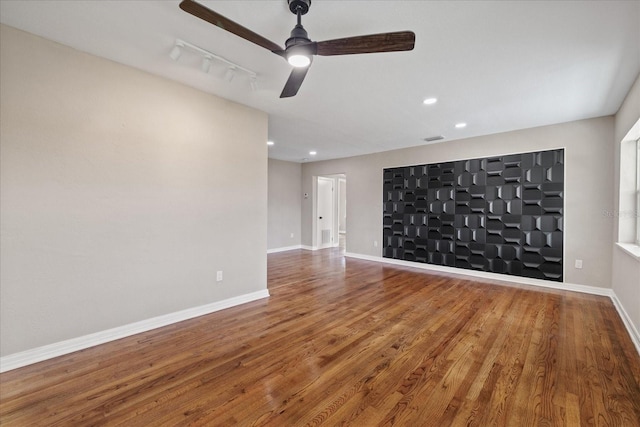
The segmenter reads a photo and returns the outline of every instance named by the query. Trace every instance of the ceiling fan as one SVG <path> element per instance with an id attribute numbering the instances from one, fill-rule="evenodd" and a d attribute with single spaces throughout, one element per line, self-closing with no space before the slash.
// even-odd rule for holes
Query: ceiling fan
<path id="1" fill-rule="evenodd" d="M 297 24 L 291 32 L 290 37 L 286 40 L 284 49 L 277 44 L 265 38 L 192 0 L 183 0 L 180 4 L 181 9 L 220 28 L 258 45 L 286 59 L 294 67 L 279 98 L 291 97 L 296 95 L 308 71 L 313 55 L 328 56 L 413 50 L 415 42 L 415 34 L 410 31 L 393 32 L 351 37 L 318 42 L 311 41 L 301 23 L 301 17 L 307 13 L 311 4 L 311 0 L 288 0 L 289 10 L 297 16 Z"/>

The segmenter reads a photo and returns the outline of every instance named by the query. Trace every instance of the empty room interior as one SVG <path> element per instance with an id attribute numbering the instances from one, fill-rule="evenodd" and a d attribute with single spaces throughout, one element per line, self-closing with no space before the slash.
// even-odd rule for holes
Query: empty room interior
<path id="1" fill-rule="evenodd" d="M 392 425 L 405 426 L 640 426 L 640 1 L 506 1 L 168 0 L 124 1 L 0 0 L 0 424 L 4 426 L 174 425 L 241 426 Z"/>

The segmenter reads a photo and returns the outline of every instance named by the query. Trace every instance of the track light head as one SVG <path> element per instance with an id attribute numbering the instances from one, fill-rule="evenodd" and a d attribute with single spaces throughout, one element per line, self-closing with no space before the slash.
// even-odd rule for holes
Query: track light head
<path id="1" fill-rule="evenodd" d="M 181 55 L 181 48 L 180 46 L 176 44 L 171 51 L 169 57 L 176 62 Z"/>
<path id="2" fill-rule="evenodd" d="M 224 78 L 227 82 L 231 82 L 234 78 L 236 74 L 236 68 L 232 66 L 228 68 L 225 74 Z"/>
<path id="3" fill-rule="evenodd" d="M 203 58 L 203 59 L 201 67 L 203 72 L 207 74 L 210 70 L 212 62 L 212 58 L 208 56 L 207 56 Z"/>

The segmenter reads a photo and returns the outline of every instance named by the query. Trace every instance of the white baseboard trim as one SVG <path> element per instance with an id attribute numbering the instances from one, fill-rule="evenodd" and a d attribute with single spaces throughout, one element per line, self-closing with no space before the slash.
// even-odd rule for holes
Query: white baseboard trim
<path id="1" fill-rule="evenodd" d="M 345 256 L 360 259 L 427 270 L 468 276 L 478 278 L 501 281 L 503 282 L 523 284 L 548 288 L 586 293 L 610 297 L 612 294 L 612 289 L 560 282 L 556 282 L 539 279 L 472 270 L 415 262 L 351 253 L 345 253 Z"/>
<path id="2" fill-rule="evenodd" d="M 114 328 L 83 336 L 43 346 L 6 356 L 0 358 L 0 372 L 4 372 L 77 351 L 165 326 L 250 302 L 260 299 L 269 297 L 268 289 L 233 297 L 228 299 L 159 316 Z"/>
<path id="3" fill-rule="evenodd" d="M 554 282 L 537 279 L 470 270 L 427 264 L 359 254 L 355 253 L 345 253 L 345 257 L 349 257 L 358 259 L 427 270 L 457 274 L 468 276 L 476 278 L 481 278 L 506 282 L 524 284 L 554 289 L 578 292 L 609 297 L 612 301 L 625 326 L 636 349 L 640 355 L 640 334 L 613 290 L 609 288 L 604 288 L 561 282 Z"/>
<path id="4" fill-rule="evenodd" d="M 612 301 L 626 328 L 637 351 L 640 356 L 640 333 L 631 320 L 631 319 L 627 312 L 615 293 L 614 291 L 611 297 Z"/>
<path id="5" fill-rule="evenodd" d="M 269 293 L 267 289 L 231 298 L 225 300 L 164 315 L 99 332 L 51 344 L 9 355 L 0 358 L 0 373 L 8 371 L 70 353 L 175 323 L 211 313 L 260 299 L 269 297 Z M 451 273 L 506 282 L 526 284 L 556 289 L 573 291 L 610 297 L 626 328 L 638 353 L 640 354 L 640 334 L 614 292 L 610 289 L 558 282 L 547 282 L 542 280 L 525 278 L 514 276 L 503 277 L 498 274 L 446 267 L 351 253 L 345 253 L 345 257 L 435 271 Z M 302 249 L 316 250 L 310 247 L 301 247 Z"/>
<path id="6" fill-rule="evenodd" d="M 330 244 L 332 245 L 314 246 L 307 246 L 303 245 L 302 248 L 302 249 L 314 251 L 333 248 L 339 247 L 339 244 Z"/>
<path id="7" fill-rule="evenodd" d="M 303 248 L 302 245 L 295 245 L 293 246 L 284 247 L 278 248 L 268 249 L 267 252 L 267 254 L 282 252 L 293 250 L 301 249 Z"/>

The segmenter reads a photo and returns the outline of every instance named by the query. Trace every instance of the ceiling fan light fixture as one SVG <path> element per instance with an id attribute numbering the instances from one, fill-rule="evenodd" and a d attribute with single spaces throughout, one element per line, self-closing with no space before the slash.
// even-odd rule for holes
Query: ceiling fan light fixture
<path id="1" fill-rule="evenodd" d="M 309 56 L 302 54 L 291 54 L 293 55 L 289 55 L 287 59 L 290 65 L 291 65 L 298 68 L 308 67 L 311 63 L 311 59 Z"/>
<path id="2" fill-rule="evenodd" d="M 304 45 L 294 45 L 287 48 L 286 52 L 286 56 L 288 63 L 294 67 L 300 68 L 307 67 L 311 64 L 312 60 L 312 54 L 308 46 L 303 44 Z"/>
<path id="3" fill-rule="evenodd" d="M 296 24 L 285 43 L 284 49 L 278 44 L 225 17 L 194 0 L 181 0 L 179 6 L 184 11 L 217 27 L 265 49 L 285 59 L 294 67 L 279 98 L 288 98 L 296 95 L 306 75 L 315 55 L 329 56 L 408 51 L 414 49 L 415 41 L 415 33 L 411 31 L 399 31 L 350 37 L 321 41 L 311 41 L 307 32 L 302 25 L 302 16 L 308 12 L 312 0 L 288 0 L 289 10 L 296 15 Z"/>

